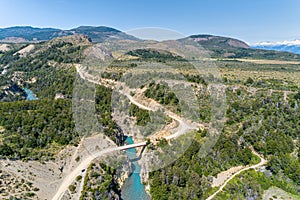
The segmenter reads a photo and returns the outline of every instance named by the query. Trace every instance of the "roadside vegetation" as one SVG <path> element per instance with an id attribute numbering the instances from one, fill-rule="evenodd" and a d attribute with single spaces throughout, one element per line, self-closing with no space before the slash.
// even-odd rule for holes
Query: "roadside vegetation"
<path id="1" fill-rule="evenodd" d="M 145 92 L 145 96 L 149 98 L 151 98 L 157 101 L 161 104 L 165 106 L 172 111 L 180 113 L 179 100 L 174 92 L 172 92 L 169 86 L 165 83 L 159 83 L 155 84 L 155 82 L 151 82 Z"/>
<path id="2" fill-rule="evenodd" d="M 264 191 L 272 186 L 276 186 L 293 194 L 298 194 L 297 189 L 300 185 L 299 138 L 300 123 L 299 108 L 299 90 L 285 94 L 285 89 L 289 89 L 293 83 L 285 85 L 278 81 L 281 85 L 275 84 L 269 85 L 274 91 L 267 89 L 270 87 L 256 87 L 257 80 L 248 77 L 243 83 L 227 82 L 226 96 L 227 102 L 226 121 L 220 137 L 210 153 L 204 158 L 197 157 L 201 143 L 194 141 L 193 143 L 183 156 L 171 165 L 160 170 L 150 173 L 150 191 L 153 199 L 171 199 L 177 197 L 184 199 L 204 199 L 210 195 L 214 189 L 210 187 L 210 177 L 215 176 L 219 173 L 228 169 L 233 166 L 245 165 L 250 165 L 259 162 L 256 156 L 252 154 L 249 147 L 253 147 L 256 151 L 263 155 L 268 161 L 266 169 L 261 172 L 257 172 L 253 170 L 245 172 L 232 180 L 228 186 L 223 191 L 218 194 L 217 199 L 225 199 L 232 198 L 243 199 L 247 197 L 257 198 L 261 198 Z M 198 91 L 199 99 L 205 100 L 204 92 Z M 208 133 L 200 133 L 204 136 Z M 202 88 L 206 89 L 204 83 Z M 194 187 L 196 182 L 198 187 Z M 199 82 L 203 82 L 200 78 Z M 209 110 L 208 106 L 205 110 Z"/>
<path id="3" fill-rule="evenodd" d="M 142 126 L 146 126 L 148 122 L 150 122 L 151 118 L 150 120 L 150 112 L 146 110 L 144 110 L 133 104 L 131 104 L 130 107 L 129 111 L 129 115 L 135 117 L 136 119 L 136 121 L 137 125 Z"/>
<path id="4" fill-rule="evenodd" d="M 264 191 L 265 191 L 274 186 L 278 187 L 289 193 L 296 195 L 299 195 L 297 191 L 297 187 L 291 183 L 283 180 L 279 177 L 274 176 L 268 177 L 262 172 L 258 172 L 254 170 L 249 170 L 242 173 L 230 181 L 224 190 L 215 197 L 215 199 L 226 199 L 234 197 L 235 199 L 254 198 L 258 199 L 262 199 Z"/>

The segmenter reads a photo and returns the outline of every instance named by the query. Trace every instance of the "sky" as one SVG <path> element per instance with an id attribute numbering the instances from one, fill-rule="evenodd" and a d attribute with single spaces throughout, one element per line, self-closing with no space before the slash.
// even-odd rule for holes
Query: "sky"
<path id="1" fill-rule="evenodd" d="M 184 35 L 201 34 L 208 34 L 228 36 L 240 39 L 252 44 L 257 42 L 266 41 L 278 41 L 300 39 L 300 0 L 180 0 L 86 0 L 0 0 L 0 28 L 13 26 L 28 25 L 35 27 L 51 27 L 65 29 L 70 29 L 81 25 L 106 26 L 112 27 L 124 31 L 146 27 L 156 27 L 174 30 Z"/>

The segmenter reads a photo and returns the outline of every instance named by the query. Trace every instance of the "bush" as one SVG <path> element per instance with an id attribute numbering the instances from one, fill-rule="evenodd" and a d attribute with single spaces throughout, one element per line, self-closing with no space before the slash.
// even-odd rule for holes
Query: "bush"
<path id="1" fill-rule="evenodd" d="M 74 193 L 76 189 L 76 188 L 73 184 L 68 187 L 71 193 Z"/>

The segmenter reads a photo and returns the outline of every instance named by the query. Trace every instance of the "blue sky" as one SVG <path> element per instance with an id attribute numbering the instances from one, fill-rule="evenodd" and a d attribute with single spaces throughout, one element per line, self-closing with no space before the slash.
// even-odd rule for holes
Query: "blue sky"
<path id="1" fill-rule="evenodd" d="M 186 35 L 205 33 L 235 37 L 251 43 L 262 41 L 279 41 L 300 38 L 300 0 L 189 0 L 185 1 L 169 0 L 104 0 L 0 0 L 0 27 L 5 27 L 19 25 L 30 25 L 36 27 L 53 27 L 65 29 L 69 29 L 82 25 L 103 25 L 113 27 L 123 31 L 143 27 L 160 27 L 174 30 Z"/>

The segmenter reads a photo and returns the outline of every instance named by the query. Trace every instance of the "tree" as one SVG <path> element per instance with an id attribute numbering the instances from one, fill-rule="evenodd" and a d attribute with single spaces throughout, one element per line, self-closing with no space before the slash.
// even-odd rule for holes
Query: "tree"
<path id="1" fill-rule="evenodd" d="M 297 100 L 300 100 L 300 92 L 299 92 L 293 97 Z"/>
<path id="2" fill-rule="evenodd" d="M 249 76 L 246 82 L 246 83 L 250 85 L 254 83 L 254 80 L 250 77 Z"/>

